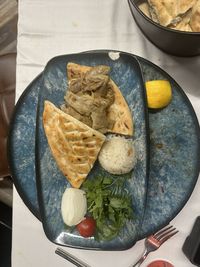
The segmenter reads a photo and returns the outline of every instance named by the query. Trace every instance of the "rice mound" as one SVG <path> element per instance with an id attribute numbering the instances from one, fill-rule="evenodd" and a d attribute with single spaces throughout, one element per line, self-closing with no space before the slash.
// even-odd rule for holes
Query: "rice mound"
<path id="1" fill-rule="evenodd" d="M 132 170 L 135 165 L 136 161 L 135 150 L 133 144 L 133 140 L 120 136 L 115 136 L 105 141 L 105 142 L 99 154 L 98 158 L 101 165 L 104 169 L 110 173 L 115 174 L 123 174 L 128 173 Z"/>

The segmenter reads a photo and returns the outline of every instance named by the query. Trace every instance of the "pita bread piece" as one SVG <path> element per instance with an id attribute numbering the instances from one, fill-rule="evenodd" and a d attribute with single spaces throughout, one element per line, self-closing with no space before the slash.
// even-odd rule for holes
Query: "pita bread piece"
<path id="1" fill-rule="evenodd" d="M 110 120 L 114 121 L 114 125 L 110 132 L 122 134 L 127 135 L 133 135 L 133 122 L 132 115 L 128 106 L 128 105 L 121 92 L 117 85 L 110 79 L 112 87 L 115 97 L 114 102 L 110 107 L 108 111 L 108 116 Z M 71 63 L 71 62 L 67 64 L 67 75 L 69 83 L 73 79 L 77 78 L 81 78 L 83 74 L 90 70 L 91 68 L 90 66 L 86 66 L 73 63 Z"/>
<path id="2" fill-rule="evenodd" d="M 93 129 L 57 108 L 55 105 L 48 101 L 45 101 L 44 105 L 43 120 L 43 124 L 46 135 L 52 154 L 56 161 L 59 168 L 68 180 L 73 187 L 79 188 L 86 178 L 88 174 L 91 170 L 97 158 L 99 152 L 105 140 L 105 136 L 97 131 Z"/>

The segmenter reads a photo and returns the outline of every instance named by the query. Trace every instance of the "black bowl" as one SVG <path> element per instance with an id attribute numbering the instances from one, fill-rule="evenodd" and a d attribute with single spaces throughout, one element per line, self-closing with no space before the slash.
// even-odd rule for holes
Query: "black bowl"
<path id="1" fill-rule="evenodd" d="M 167 53 L 177 56 L 184 56 L 184 57 L 200 55 L 200 33 L 196 32 L 187 32 L 170 29 L 162 26 L 156 23 L 149 18 L 138 8 L 138 4 L 141 3 L 141 0 L 128 0 L 129 6 L 136 23 L 145 36 L 155 45 L 160 49 Z"/>

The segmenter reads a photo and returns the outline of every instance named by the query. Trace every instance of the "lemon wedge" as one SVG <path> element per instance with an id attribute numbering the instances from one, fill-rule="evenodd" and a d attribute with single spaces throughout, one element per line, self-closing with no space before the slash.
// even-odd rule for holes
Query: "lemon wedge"
<path id="1" fill-rule="evenodd" d="M 148 81 L 145 83 L 147 96 L 148 107 L 154 109 L 163 108 L 167 106 L 170 102 L 172 98 L 172 90 L 169 81 L 165 80 L 151 80 L 153 81 Z"/>

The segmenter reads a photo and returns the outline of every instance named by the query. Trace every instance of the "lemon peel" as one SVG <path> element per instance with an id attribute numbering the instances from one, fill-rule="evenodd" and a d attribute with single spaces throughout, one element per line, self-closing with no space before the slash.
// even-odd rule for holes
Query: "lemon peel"
<path id="1" fill-rule="evenodd" d="M 171 101 L 172 97 L 172 90 L 169 81 L 165 80 L 154 80 L 150 81 L 147 81 L 145 84 L 146 88 L 147 98 L 148 107 L 154 109 L 163 108 L 167 106 Z"/>

